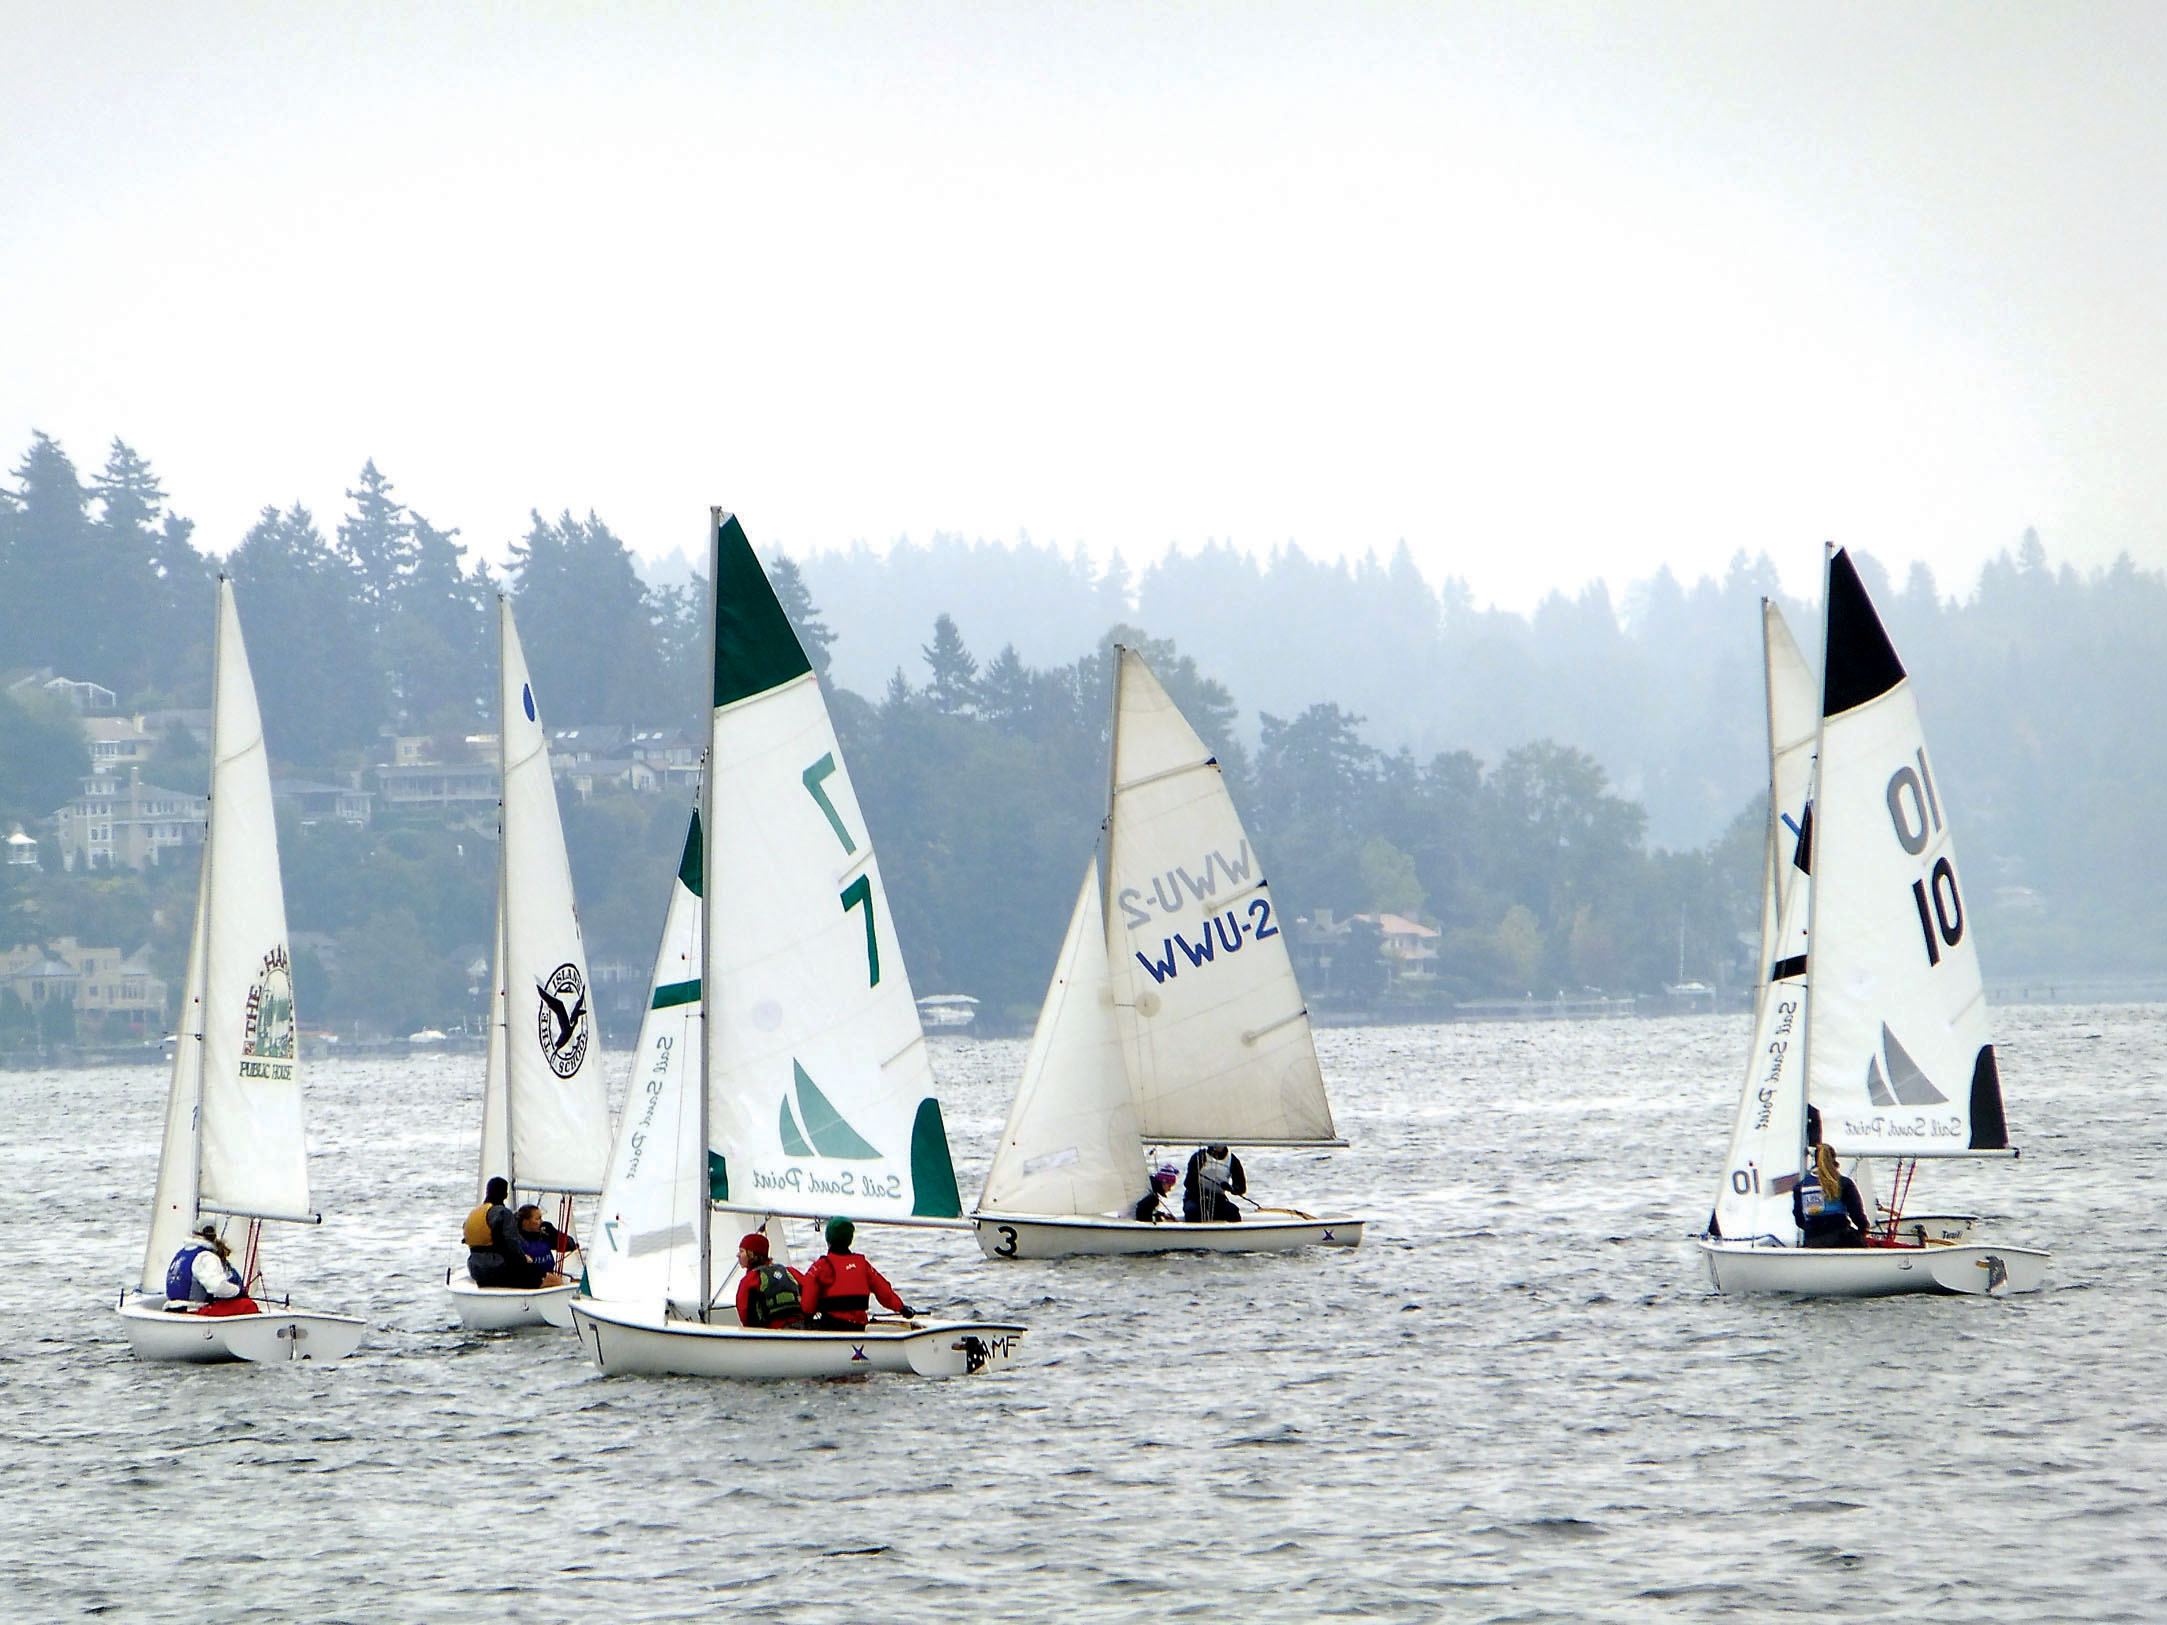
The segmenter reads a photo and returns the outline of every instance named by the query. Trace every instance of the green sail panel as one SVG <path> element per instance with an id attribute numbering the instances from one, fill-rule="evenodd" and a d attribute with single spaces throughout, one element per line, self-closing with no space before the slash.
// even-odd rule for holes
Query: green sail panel
<path id="1" fill-rule="evenodd" d="M 914 1216 L 930 1218 L 961 1218 L 960 1197 L 938 1101 L 929 1096 L 920 1102 L 913 1125 L 911 1157 Z"/>
<path id="2" fill-rule="evenodd" d="M 736 516 L 717 516 L 713 554 L 715 618 L 713 704 L 719 709 L 811 673 L 812 666 Z"/>
<path id="3" fill-rule="evenodd" d="M 850 1126 L 800 1065 L 794 1062 L 793 1067 L 800 1111 L 803 1115 L 806 1137 L 819 1155 L 842 1160 L 879 1160 L 882 1154 Z M 806 1155 L 811 1153 L 793 1151 L 792 1155 Z"/>
<path id="4" fill-rule="evenodd" d="M 691 818 L 678 872 L 678 879 L 695 898 L 703 895 L 704 875 L 703 871 L 704 859 L 701 822 L 696 809 Z"/>

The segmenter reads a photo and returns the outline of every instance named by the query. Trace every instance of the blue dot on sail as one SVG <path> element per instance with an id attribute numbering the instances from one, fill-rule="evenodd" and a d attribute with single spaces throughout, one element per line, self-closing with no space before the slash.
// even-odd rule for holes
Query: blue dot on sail
<path id="1" fill-rule="evenodd" d="M 537 721 L 537 713 L 531 689 L 531 685 L 523 684 L 522 691 L 522 702 L 526 717 L 530 721 Z"/>

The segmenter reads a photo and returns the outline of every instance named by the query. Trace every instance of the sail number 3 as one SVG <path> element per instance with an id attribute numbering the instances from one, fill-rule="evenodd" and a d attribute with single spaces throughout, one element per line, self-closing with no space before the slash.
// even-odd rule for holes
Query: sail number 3
<path id="1" fill-rule="evenodd" d="M 819 808 L 847 855 L 856 853 L 857 845 L 825 788 L 825 780 L 837 771 L 835 756 L 830 751 L 801 773 L 801 782 Z M 870 876 L 861 874 L 841 890 L 839 898 L 844 913 L 862 904 L 865 912 L 864 924 L 870 986 L 878 986 L 880 975 L 874 905 Z"/>
<path id="2" fill-rule="evenodd" d="M 1916 857 L 1924 853 L 1932 836 L 1942 832 L 1944 824 L 1923 749 L 1916 752 L 1916 770 L 1908 764 L 1898 769 L 1888 782 L 1886 800 L 1894 832 L 1905 852 Z M 1952 860 L 1945 854 L 1935 860 L 1928 875 L 1912 882 L 1911 890 L 1930 967 L 1940 963 L 1944 946 L 1954 948 L 1964 936 L 1964 911 Z"/>

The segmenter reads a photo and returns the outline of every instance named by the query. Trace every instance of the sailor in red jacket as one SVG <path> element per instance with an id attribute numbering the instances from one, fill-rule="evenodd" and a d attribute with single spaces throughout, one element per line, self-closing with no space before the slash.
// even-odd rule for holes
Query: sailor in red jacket
<path id="1" fill-rule="evenodd" d="M 824 1231 L 830 1250 L 804 1273 L 801 1300 L 808 1330 L 863 1331 L 867 1327 L 869 1299 L 876 1298 L 883 1306 L 908 1319 L 915 1314 L 867 1259 L 850 1251 L 856 1228 L 848 1218 L 830 1218 Z"/>
<path id="2" fill-rule="evenodd" d="M 803 1277 L 793 1268 L 771 1262 L 768 1236 L 758 1231 L 743 1236 L 736 1256 L 743 1273 L 737 1289 L 736 1306 L 740 1322 L 746 1328 L 795 1329 L 803 1324 L 802 1297 Z"/>

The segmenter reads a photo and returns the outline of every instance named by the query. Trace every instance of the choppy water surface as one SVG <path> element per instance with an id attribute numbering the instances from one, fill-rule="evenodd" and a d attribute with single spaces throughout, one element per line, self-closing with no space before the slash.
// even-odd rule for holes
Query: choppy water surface
<path id="1" fill-rule="evenodd" d="M 986 1380 L 737 1385 L 596 1376 L 568 1333 L 482 1339 L 461 1333 L 439 1286 L 471 1189 L 479 1058 L 317 1066 L 310 1098 L 321 1231 L 279 1231 L 270 1268 L 299 1300 L 372 1318 L 360 1353 L 335 1368 L 159 1368 L 134 1361 L 109 1307 L 138 1264 L 165 1081 L 153 1068 L 0 1076 L 9 1122 L 0 1168 L 12 1206 L 0 1378 L 10 1439 L 0 1463 L 0 1617 L 143 1620 L 1178 1619 L 1700 1620 L 1763 1614 L 1976 1621 L 2159 1620 L 2167 1590 L 2167 1301 L 2159 1236 L 2167 1014 L 2156 1006 L 2002 1011 L 2001 1061 L 2021 1163 L 1930 1167 L 1916 1195 L 1992 1215 L 1998 1235 L 2055 1249 L 2049 1291 L 2028 1299 L 1800 1303 L 1712 1297 L 1688 1237 L 1705 1218 L 1747 1033 L 1742 1018 L 1337 1031 L 1320 1035 L 1349 1152 L 1246 1157 L 1263 1199 L 1359 1205 L 1372 1219 L 1360 1252 L 993 1266 L 959 1233 L 868 1234 L 869 1249 L 915 1304 L 1025 1319 L 1034 1329 L 1018 1364 Z M 1020 1044 L 941 1041 L 935 1057 L 965 1191 L 980 1177 L 1022 1055 Z"/>

